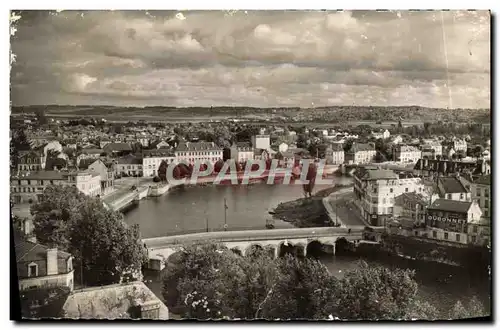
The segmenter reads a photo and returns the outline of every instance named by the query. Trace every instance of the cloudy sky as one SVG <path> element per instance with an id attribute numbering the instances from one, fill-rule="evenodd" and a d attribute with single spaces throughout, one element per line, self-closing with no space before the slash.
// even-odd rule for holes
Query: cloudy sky
<path id="1" fill-rule="evenodd" d="M 16 31 L 10 42 L 15 58 L 11 73 L 11 98 L 13 105 L 42 104 L 72 104 L 196 106 L 227 105 L 267 106 L 390 105 L 419 105 L 433 107 L 474 108 L 490 107 L 490 12 L 362 12 L 246 11 L 233 12 L 153 11 L 25 12 L 15 24 Z"/>

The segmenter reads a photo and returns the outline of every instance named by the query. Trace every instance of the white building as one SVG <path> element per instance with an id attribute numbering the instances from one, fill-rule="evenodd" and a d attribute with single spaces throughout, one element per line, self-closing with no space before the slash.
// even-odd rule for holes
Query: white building
<path id="1" fill-rule="evenodd" d="M 374 226 L 383 226 L 385 222 L 394 212 L 395 197 L 405 193 L 409 193 L 414 192 L 425 196 L 428 194 L 421 179 L 408 175 L 397 174 L 391 170 L 384 170 L 369 166 L 371 167 L 359 168 L 354 175 L 354 183 L 355 203 L 360 210 L 362 215 L 367 222 Z"/>
<path id="2" fill-rule="evenodd" d="M 289 147 L 288 144 L 287 144 L 283 142 L 284 143 L 279 144 L 278 149 L 279 152 L 285 152 L 287 151 Z"/>
<path id="3" fill-rule="evenodd" d="M 158 175 L 158 171 L 160 164 L 164 161 L 169 165 L 175 162 L 176 158 L 174 153 L 168 149 L 159 149 L 155 150 L 147 150 L 143 151 L 143 177 L 153 177 Z"/>
<path id="4" fill-rule="evenodd" d="M 422 152 L 417 148 L 413 146 L 403 145 L 396 145 L 393 150 L 393 154 L 394 160 L 398 162 L 409 163 L 416 163 L 421 157 L 422 159 Z"/>
<path id="5" fill-rule="evenodd" d="M 376 139 L 386 139 L 390 137 L 390 132 L 386 129 L 382 132 L 372 132 L 371 135 Z"/>
<path id="6" fill-rule="evenodd" d="M 455 152 L 461 151 L 466 152 L 467 150 L 467 142 L 463 139 L 454 139 L 452 145 Z"/>
<path id="7" fill-rule="evenodd" d="M 252 140 L 251 140 L 253 148 L 256 149 L 262 149 L 266 150 L 270 149 L 270 137 L 271 136 L 267 135 L 259 134 L 261 135 L 252 136 Z"/>
<path id="8" fill-rule="evenodd" d="M 346 153 L 345 158 L 346 161 L 351 164 L 368 164 L 373 162 L 375 157 L 376 153 L 374 146 L 367 144 L 363 144 L 353 143 L 351 149 Z"/>
<path id="9" fill-rule="evenodd" d="M 223 160 L 223 149 L 219 147 L 212 142 L 188 142 L 182 141 L 177 147 L 175 151 L 175 155 L 177 162 L 183 162 L 194 165 L 195 162 L 203 161 L 210 162 L 214 164 L 219 160 Z"/>
<path id="10" fill-rule="evenodd" d="M 332 144 L 326 149 L 325 153 L 326 163 L 329 164 L 339 165 L 344 163 L 345 159 L 345 155 L 343 147 L 341 144 Z"/>
<path id="11" fill-rule="evenodd" d="M 430 149 L 434 150 L 434 156 L 442 156 L 443 152 L 443 148 L 441 142 L 433 139 L 424 139 L 423 142 L 422 149 Z"/>
<path id="12" fill-rule="evenodd" d="M 253 160 L 254 158 L 254 150 L 249 142 L 236 142 L 238 143 L 233 143 L 233 144 L 230 149 L 230 157 L 239 163 L 247 162 L 249 160 Z"/>
<path id="13" fill-rule="evenodd" d="M 50 171 L 39 171 L 37 172 L 31 172 L 25 175 L 14 176 L 10 178 L 11 194 L 11 198 L 14 204 L 32 203 L 41 201 L 44 189 L 51 185 L 72 185 L 76 187 L 84 194 L 92 197 L 99 195 L 101 190 L 100 177 L 98 174 L 85 172 L 72 172 Z"/>
<path id="14" fill-rule="evenodd" d="M 476 201 L 481 209 L 482 213 L 482 217 L 485 219 L 491 219 L 491 175 L 483 175 L 477 179 L 472 182 L 471 186 L 471 190 L 472 200 Z"/>

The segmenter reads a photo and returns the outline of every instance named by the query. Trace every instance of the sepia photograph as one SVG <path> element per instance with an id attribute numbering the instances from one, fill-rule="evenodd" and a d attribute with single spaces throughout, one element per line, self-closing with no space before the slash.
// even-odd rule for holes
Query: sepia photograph
<path id="1" fill-rule="evenodd" d="M 10 231 L 11 321 L 48 320 L 267 321 L 492 321 L 492 98 L 491 93 L 492 11 L 486 10 L 53 10 L 10 10 L 10 98 L 9 121 L 10 155 Z"/>

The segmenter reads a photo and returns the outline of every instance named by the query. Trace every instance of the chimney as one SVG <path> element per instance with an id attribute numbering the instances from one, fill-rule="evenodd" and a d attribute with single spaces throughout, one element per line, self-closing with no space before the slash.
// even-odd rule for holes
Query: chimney
<path id="1" fill-rule="evenodd" d="M 151 319 L 155 320 L 159 319 L 160 303 L 158 300 L 149 300 L 151 301 L 147 301 L 140 305 L 140 319 Z"/>
<path id="2" fill-rule="evenodd" d="M 57 257 L 58 253 L 57 248 L 50 248 L 52 249 L 47 249 L 47 275 L 53 275 L 58 274 L 58 262 Z"/>

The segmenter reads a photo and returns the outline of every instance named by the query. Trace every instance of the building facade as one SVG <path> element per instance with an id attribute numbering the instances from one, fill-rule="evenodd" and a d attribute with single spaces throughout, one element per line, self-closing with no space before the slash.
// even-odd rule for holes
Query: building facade
<path id="1" fill-rule="evenodd" d="M 233 143 L 233 144 L 230 149 L 231 159 L 233 159 L 237 162 L 241 163 L 249 161 L 254 159 L 254 149 L 249 142 L 238 142 L 237 143 Z"/>
<path id="2" fill-rule="evenodd" d="M 345 160 L 345 155 L 343 147 L 341 144 L 333 144 L 329 145 L 325 152 L 325 154 L 326 164 L 330 164 L 337 165 L 343 164 Z"/>
<path id="3" fill-rule="evenodd" d="M 398 145 L 393 148 L 393 156 L 394 160 L 398 162 L 409 163 L 415 163 L 420 159 L 422 158 L 422 152 L 417 148 L 413 146 L 405 145 Z"/>
<path id="4" fill-rule="evenodd" d="M 132 155 L 126 155 L 115 160 L 115 171 L 116 175 L 121 176 L 129 176 L 138 177 L 143 176 L 143 158 Z"/>
<path id="5" fill-rule="evenodd" d="M 395 198 L 405 193 L 416 193 L 425 195 L 427 192 L 421 179 L 410 175 L 398 174 L 391 170 L 383 170 L 372 167 L 359 168 L 354 175 L 354 183 L 355 203 L 359 209 L 364 219 L 373 226 L 384 226 L 387 219 L 393 216 L 394 210 Z"/>
<path id="6" fill-rule="evenodd" d="M 183 142 L 179 143 L 179 144 L 174 153 L 178 163 L 183 162 L 189 164 L 195 164 L 195 162 L 199 162 L 203 161 L 212 163 L 212 165 L 218 161 L 223 159 L 223 149 L 217 146 L 212 142 Z"/>
<path id="7" fill-rule="evenodd" d="M 174 153 L 169 149 L 159 149 L 155 150 L 147 150 L 143 151 L 143 177 L 153 177 L 157 175 L 160 164 L 164 161 L 169 165 L 176 162 L 176 158 Z"/>
<path id="8" fill-rule="evenodd" d="M 422 234 L 428 238 L 438 240 L 458 243 L 461 244 L 469 244 L 468 232 L 468 223 L 477 223 L 481 217 L 481 211 L 477 203 L 468 201 L 460 201 L 444 199 L 437 199 L 432 205 L 428 207 L 426 215 L 426 232 Z"/>
<path id="9" fill-rule="evenodd" d="M 483 219 L 489 221 L 491 218 L 491 175 L 485 175 L 478 178 L 472 182 L 471 187 L 471 194 L 472 200 L 476 201 L 481 209 Z"/>
<path id="10" fill-rule="evenodd" d="M 15 250 L 16 256 L 18 281 L 20 290 L 43 287 L 56 287 L 63 286 L 68 287 L 72 292 L 74 285 L 74 281 L 73 258 L 69 253 L 60 251 L 56 248 L 49 248 L 40 244 L 30 242 L 19 239 L 15 240 Z"/>
<path id="11" fill-rule="evenodd" d="M 353 143 L 351 149 L 346 153 L 345 158 L 348 163 L 353 164 L 368 164 L 373 162 L 375 157 L 376 153 L 374 146 L 367 144 L 363 144 Z"/>

